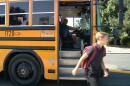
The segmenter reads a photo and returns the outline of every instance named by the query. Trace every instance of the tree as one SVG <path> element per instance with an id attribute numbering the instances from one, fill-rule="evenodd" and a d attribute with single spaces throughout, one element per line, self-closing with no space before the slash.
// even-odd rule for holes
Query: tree
<path id="1" fill-rule="evenodd" d="M 118 0 L 108 0 L 108 1 L 104 7 L 104 5 L 100 6 L 101 18 L 101 24 L 102 26 L 106 25 L 111 26 L 117 26 L 118 24 L 118 13 L 119 9 Z M 100 1 L 102 2 L 103 0 Z"/>
<path id="2" fill-rule="evenodd" d="M 125 30 L 127 34 L 130 35 L 130 7 L 129 9 L 130 5 L 130 0 L 125 0 L 124 4 L 126 9 L 125 8 L 124 21 L 124 32 Z"/>
<path id="3" fill-rule="evenodd" d="M 101 22 L 102 30 L 105 30 L 106 28 L 110 28 L 110 26 L 114 26 L 118 28 L 118 29 L 122 29 L 121 30 L 126 32 L 130 32 L 130 7 L 129 9 L 130 5 L 130 0 L 124 0 L 124 7 L 122 7 L 122 10 L 124 14 L 123 27 L 119 25 L 119 5 L 118 0 L 107 0 L 107 4 L 106 2 L 104 6 L 104 4 L 100 6 L 100 11 L 101 15 L 100 13 L 101 17 Z M 100 3 L 104 3 L 104 0 L 100 0 Z"/>

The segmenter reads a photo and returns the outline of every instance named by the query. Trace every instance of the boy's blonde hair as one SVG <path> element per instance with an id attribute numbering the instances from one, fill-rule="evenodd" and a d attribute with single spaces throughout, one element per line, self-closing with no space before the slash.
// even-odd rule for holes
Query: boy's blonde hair
<path id="1" fill-rule="evenodd" d="M 97 32 L 96 35 L 96 40 L 99 40 L 100 37 L 105 37 L 109 35 L 108 33 L 104 32 Z"/>

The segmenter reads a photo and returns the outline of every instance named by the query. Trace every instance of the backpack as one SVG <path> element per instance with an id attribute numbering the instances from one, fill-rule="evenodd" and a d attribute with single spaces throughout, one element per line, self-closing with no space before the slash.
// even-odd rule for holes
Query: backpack
<path id="1" fill-rule="evenodd" d="M 84 68 L 88 68 L 89 65 L 93 60 L 96 55 L 97 51 L 96 42 L 95 45 L 94 43 L 92 47 L 94 48 L 94 49 L 91 55 L 82 62 L 81 67 Z M 82 54 L 83 54 L 88 50 L 89 50 L 91 46 L 86 46 L 83 51 Z M 104 51 L 103 49 L 103 51 L 105 57 L 106 50 L 103 46 Z"/>

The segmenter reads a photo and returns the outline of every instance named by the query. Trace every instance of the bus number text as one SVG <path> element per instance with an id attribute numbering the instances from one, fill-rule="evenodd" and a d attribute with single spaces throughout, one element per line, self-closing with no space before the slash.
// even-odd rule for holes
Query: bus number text
<path id="1" fill-rule="evenodd" d="M 8 37 L 13 37 L 14 35 L 14 31 L 10 30 L 9 31 L 5 31 L 5 36 Z"/>

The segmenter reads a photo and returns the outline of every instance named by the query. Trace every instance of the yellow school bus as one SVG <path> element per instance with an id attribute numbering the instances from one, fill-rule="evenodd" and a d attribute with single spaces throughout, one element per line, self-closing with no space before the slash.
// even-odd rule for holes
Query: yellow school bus
<path id="1" fill-rule="evenodd" d="M 43 75 L 45 79 L 52 80 L 58 80 L 63 79 L 67 80 L 72 79 L 76 80 L 77 79 L 84 79 L 83 75 L 81 74 L 81 76 L 71 77 L 71 67 L 72 67 L 76 64 L 77 60 L 81 55 L 81 51 L 84 43 L 86 43 L 86 45 L 91 45 L 89 44 L 95 43 L 95 33 L 98 31 L 96 25 L 97 27 L 97 19 L 98 21 L 97 13 L 98 9 L 96 4 L 99 2 L 95 0 L 0 0 L 0 72 L 2 72 L 3 70 L 5 77 L 9 76 L 12 81 L 17 85 L 26 86 L 32 86 L 36 84 L 40 79 Z M 59 35 L 60 29 L 59 23 L 60 19 L 59 16 L 63 16 L 61 17 L 68 19 L 68 24 L 69 26 L 78 28 L 77 34 L 78 32 L 79 36 L 77 38 L 77 44 L 78 48 L 73 48 L 72 40 L 64 40 L 62 41 L 60 36 Z M 76 60 L 72 60 L 73 56 Z M 82 36 L 83 33 L 87 35 Z M 67 59 L 68 60 L 63 60 L 63 58 Z M 79 29 L 81 26 L 82 30 Z M 71 30 L 70 32 L 75 32 Z M 86 37 L 88 39 L 83 39 Z M 66 45 L 63 47 L 61 46 Z M 82 73 L 82 69 L 81 72 Z"/>

